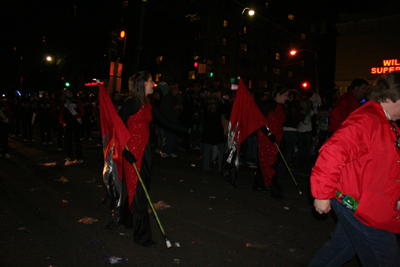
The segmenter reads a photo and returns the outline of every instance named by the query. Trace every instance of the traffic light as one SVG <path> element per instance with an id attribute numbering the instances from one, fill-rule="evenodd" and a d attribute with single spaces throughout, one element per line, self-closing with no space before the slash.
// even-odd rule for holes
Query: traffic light
<path id="1" fill-rule="evenodd" d="M 199 66 L 198 62 L 194 62 L 194 67 L 198 68 L 197 67 Z"/>
<path id="2" fill-rule="evenodd" d="M 302 86 L 304 89 L 308 89 L 309 85 L 308 82 L 304 82 L 303 81 Z"/>
<path id="3" fill-rule="evenodd" d="M 117 42 L 117 56 L 120 58 L 124 56 L 125 55 L 126 41 L 126 34 L 125 30 L 120 30 L 118 35 Z"/>
<path id="4" fill-rule="evenodd" d="M 68 87 L 70 86 L 70 83 L 69 82 L 65 82 L 65 86 Z"/>

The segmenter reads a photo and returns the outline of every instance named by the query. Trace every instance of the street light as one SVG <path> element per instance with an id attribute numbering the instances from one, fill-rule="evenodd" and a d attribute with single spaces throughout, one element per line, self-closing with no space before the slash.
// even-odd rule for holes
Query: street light
<path id="1" fill-rule="evenodd" d="M 52 57 L 51 56 L 47 56 L 46 59 L 47 61 L 51 62 L 52 61 Z"/>
<path id="2" fill-rule="evenodd" d="M 308 49 L 305 49 L 297 50 L 294 49 L 290 51 L 290 55 L 293 56 L 297 54 L 299 52 L 309 52 L 314 53 L 315 59 L 315 69 L 314 71 L 316 88 L 315 92 L 318 94 L 319 89 L 318 72 L 317 66 L 318 56 L 316 51 Z"/>
<path id="3" fill-rule="evenodd" d="M 244 14 L 247 9 L 248 11 L 248 15 L 251 16 L 255 15 L 255 11 L 254 10 L 249 8 L 250 7 L 246 7 L 242 10 L 239 24 L 238 35 L 237 41 L 236 54 L 236 58 L 235 75 L 235 80 L 238 84 L 238 62 L 239 52 L 240 40 L 241 30 L 243 14 Z"/>

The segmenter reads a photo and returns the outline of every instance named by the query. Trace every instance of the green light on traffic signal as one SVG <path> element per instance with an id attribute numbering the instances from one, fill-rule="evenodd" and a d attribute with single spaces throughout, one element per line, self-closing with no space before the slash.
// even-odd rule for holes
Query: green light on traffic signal
<path id="1" fill-rule="evenodd" d="M 212 71 L 209 75 L 209 77 L 213 77 L 213 73 Z"/>
<path id="2" fill-rule="evenodd" d="M 70 85 L 70 83 L 66 82 L 65 85 L 67 87 L 71 86 Z"/>

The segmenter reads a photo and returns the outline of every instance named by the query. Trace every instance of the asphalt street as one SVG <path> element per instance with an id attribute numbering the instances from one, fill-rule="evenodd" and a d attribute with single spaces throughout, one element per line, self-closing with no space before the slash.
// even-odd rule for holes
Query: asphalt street
<path id="1" fill-rule="evenodd" d="M 212 166 L 211 173 L 203 173 L 199 151 L 177 152 L 178 158 L 162 158 L 154 152 L 150 197 L 157 208 L 160 221 L 173 246 L 168 250 L 155 220 L 151 216 L 153 237 L 158 245 L 149 249 L 133 243 L 133 231 L 122 226 L 114 230 L 103 229 L 111 219 L 102 178 L 103 163 L 102 148 L 96 146 L 96 141 L 83 141 L 84 163 L 65 166 L 66 151 L 57 151 L 55 145 L 43 146 L 40 142 L 26 143 L 19 136 L 10 139 L 10 159 L 0 158 L 0 266 L 56 266 L 60 267 L 79 266 L 110 266 L 113 260 L 118 261 L 117 266 L 307 266 L 311 258 L 327 239 L 335 224 L 334 217 L 330 215 L 317 215 L 313 208 L 309 185 L 310 168 L 294 169 L 294 175 L 303 194 L 299 195 L 288 173 L 283 170 L 281 180 L 284 200 L 276 200 L 267 195 L 252 191 L 254 170 L 241 165 L 236 188 L 224 181 L 216 166 Z M 355 259 L 344 266 L 361 266 Z"/>

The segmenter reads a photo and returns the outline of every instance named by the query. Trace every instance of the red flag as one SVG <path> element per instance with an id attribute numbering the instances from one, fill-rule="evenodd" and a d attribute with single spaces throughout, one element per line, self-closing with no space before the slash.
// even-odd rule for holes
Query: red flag
<path id="1" fill-rule="evenodd" d="M 261 112 L 248 90 L 240 78 L 238 88 L 233 105 L 231 114 L 230 119 L 230 123 L 232 130 L 237 126 L 234 137 L 234 141 L 238 144 L 238 151 L 240 151 L 240 144 L 251 134 L 256 130 L 265 125 L 267 125 L 267 121 L 265 117 Z"/>
<path id="2" fill-rule="evenodd" d="M 98 84 L 99 87 L 100 119 L 102 138 L 103 142 L 106 134 L 108 134 L 105 147 L 103 143 L 104 151 L 104 160 L 107 161 L 107 156 L 112 148 L 112 158 L 117 167 L 119 175 L 119 178 L 122 182 L 122 152 L 131 136 L 131 135 L 118 114 L 110 97 L 108 93 L 105 89 L 103 85 Z"/>

